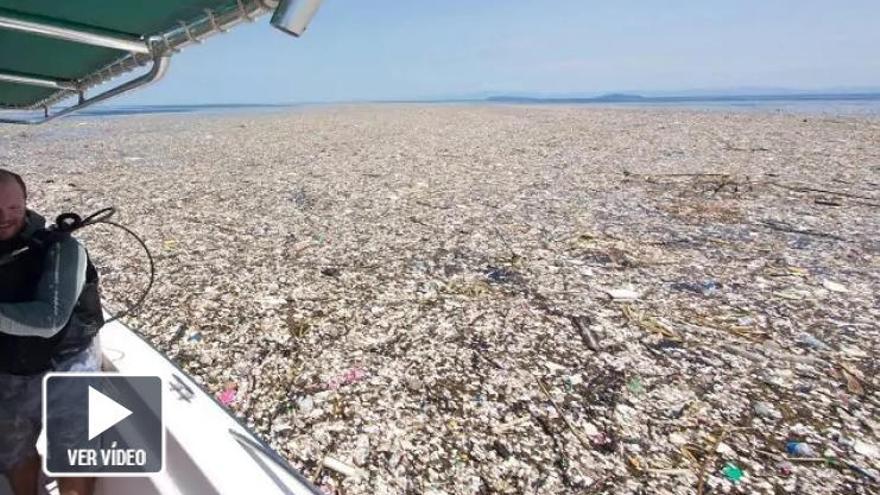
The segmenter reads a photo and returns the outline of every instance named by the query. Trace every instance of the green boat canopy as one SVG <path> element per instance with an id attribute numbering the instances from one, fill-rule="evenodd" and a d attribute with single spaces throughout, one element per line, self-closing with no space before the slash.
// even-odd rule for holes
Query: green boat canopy
<path id="1" fill-rule="evenodd" d="M 25 121 L 0 118 L 0 123 L 39 123 L 120 94 L 156 80 L 164 74 L 171 56 L 185 46 L 273 11 L 272 25 L 296 36 L 302 33 L 320 4 L 320 0 L 88 0 L 0 0 L 0 109 L 27 110 L 43 110 L 42 119 Z M 145 73 L 98 95 L 87 97 L 88 90 L 120 75 L 138 69 Z M 77 98 L 76 103 L 53 113 L 51 107 L 64 98 Z"/>

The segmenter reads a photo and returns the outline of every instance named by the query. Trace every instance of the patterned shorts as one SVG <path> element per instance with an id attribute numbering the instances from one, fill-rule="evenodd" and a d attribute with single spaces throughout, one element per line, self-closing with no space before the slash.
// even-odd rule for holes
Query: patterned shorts
<path id="1" fill-rule="evenodd" d="M 28 376 L 11 375 L 0 373 L 0 472 L 4 472 L 36 455 L 36 442 L 42 428 L 42 385 L 44 374 Z M 98 340 L 96 337 L 91 346 L 87 349 L 56 364 L 54 371 L 82 372 L 101 371 L 102 357 Z M 48 397 L 49 407 L 71 409 L 65 414 L 72 417 L 87 417 L 87 408 L 82 405 L 79 397 L 65 397 L 64 391 L 59 391 L 58 396 Z M 86 424 L 88 421 L 71 421 L 71 424 Z M 70 432 L 71 435 L 79 436 L 81 432 Z"/>

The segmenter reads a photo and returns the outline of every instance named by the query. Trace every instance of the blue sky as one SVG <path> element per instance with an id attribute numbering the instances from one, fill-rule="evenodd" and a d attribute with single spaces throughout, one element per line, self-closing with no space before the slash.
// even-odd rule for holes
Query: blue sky
<path id="1" fill-rule="evenodd" d="M 821 1 L 817 0 L 642 0 L 506 0 L 326 0 L 303 38 L 294 39 L 270 27 L 266 16 L 176 54 L 167 77 L 158 84 L 113 102 L 117 104 L 260 103 L 456 97 L 492 93 L 588 94 L 623 91 L 668 91 L 749 87 L 810 89 L 880 87 L 880 23 L 880 0 Z"/>

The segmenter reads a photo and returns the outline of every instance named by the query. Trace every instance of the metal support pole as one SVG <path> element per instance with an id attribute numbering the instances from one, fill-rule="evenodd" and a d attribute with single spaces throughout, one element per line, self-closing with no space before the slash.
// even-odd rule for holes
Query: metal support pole
<path id="1" fill-rule="evenodd" d="M 49 114 L 48 106 L 44 106 L 44 118 L 36 120 L 6 119 L 0 118 L 0 123 L 19 124 L 26 124 L 30 125 L 43 123 L 79 110 L 121 94 L 147 85 L 163 77 L 167 70 L 170 60 L 170 56 L 162 56 L 155 59 L 150 71 L 136 78 L 119 85 L 95 96 L 86 99 L 77 104 L 63 109 L 53 114 Z"/>
<path id="2" fill-rule="evenodd" d="M 53 79 L 31 75 L 0 71 L 0 81 L 9 82 L 17 84 L 36 86 L 54 89 L 58 89 L 72 91 L 77 91 L 77 87 L 75 83 L 68 81 Z"/>
<path id="3" fill-rule="evenodd" d="M 40 19 L 0 9 L 0 29 L 4 29 L 28 33 L 78 43 L 116 49 L 128 52 L 150 54 L 150 49 L 146 42 L 137 38 L 120 36 L 89 27 L 75 28 L 49 24 Z"/>

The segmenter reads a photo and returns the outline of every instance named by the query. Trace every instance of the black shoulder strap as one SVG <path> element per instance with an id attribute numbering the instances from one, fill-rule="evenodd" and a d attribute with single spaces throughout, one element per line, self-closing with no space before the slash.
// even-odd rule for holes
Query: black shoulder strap
<path id="1" fill-rule="evenodd" d="M 43 228 L 34 232 L 28 236 L 24 238 L 25 244 L 24 246 L 0 257 L 0 267 L 14 261 L 19 257 L 29 253 L 38 253 L 45 254 L 51 246 L 70 236 L 68 232 L 59 231 L 54 229 Z"/>
<path id="2" fill-rule="evenodd" d="M 27 245 L 0 256 L 0 267 L 8 264 L 13 262 L 21 256 L 29 252 L 31 248 Z"/>
<path id="3" fill-rule="evenodd" d="M 86 252 L 87 259 L 86 274 L 86 283 L 95 283 L 99 282 L 99 273 L 92 261 L 90 255 Z"/>
<path id="4" fill-rule="evenodd" d="M 51 246 L 65 239 L 70 236 L 70 233 L 52 228 L 43 228 L 32 233 L 26 240 L 27 244 L 33 248 L 43 251 L 47 251 Z"/>

